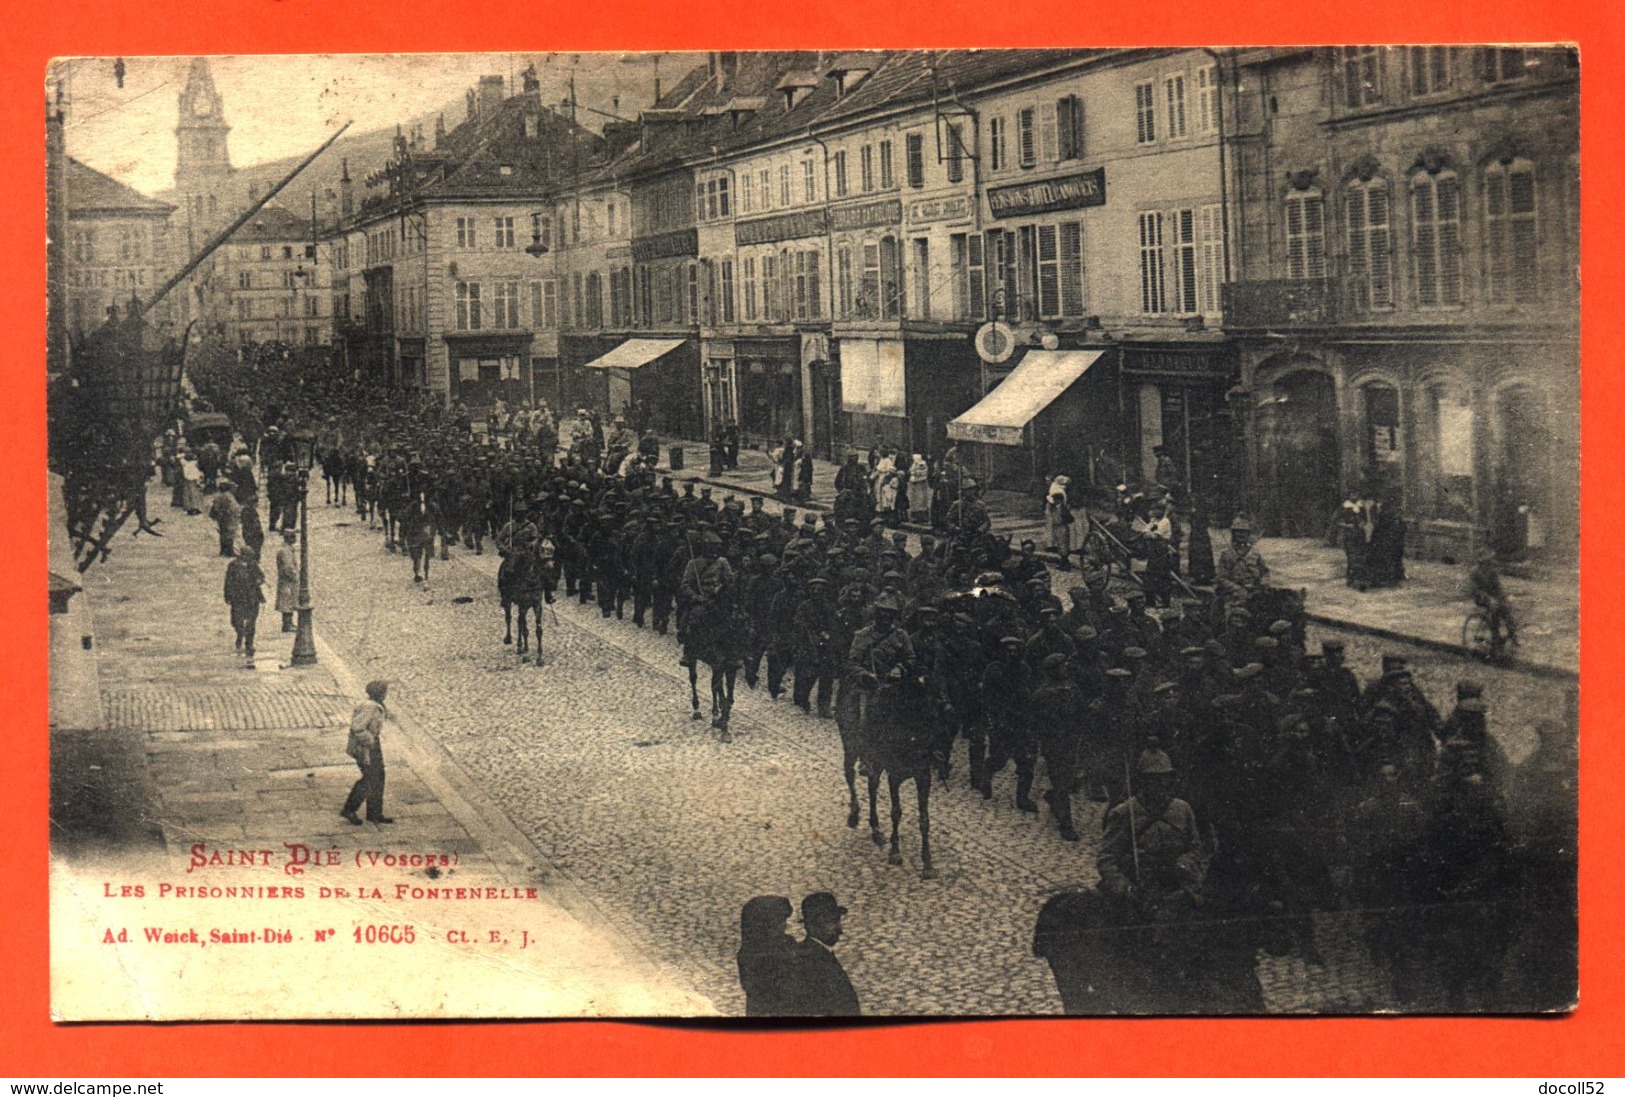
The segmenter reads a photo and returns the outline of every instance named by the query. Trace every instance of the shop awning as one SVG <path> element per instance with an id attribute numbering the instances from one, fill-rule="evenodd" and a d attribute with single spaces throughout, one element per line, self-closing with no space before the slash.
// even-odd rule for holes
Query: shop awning
<path id="1" fill-rule="evenodd" d="M 1028 352 L 1015 369 L 977 404 L 947 425 L 947 434 L 953 440 L 1017 446 L 1023 443 L 1023 431 L 1027 424 L 1081 377 L 1106 352 L 1102 350 L 1034 351 Z"/>
<path id="2" fill-rule="evenodd" d="M 684 340 L 628 339 L 606 354 L 588 363 L 586 368 L 599 369 L 637 369 L 682 346 Z"/>

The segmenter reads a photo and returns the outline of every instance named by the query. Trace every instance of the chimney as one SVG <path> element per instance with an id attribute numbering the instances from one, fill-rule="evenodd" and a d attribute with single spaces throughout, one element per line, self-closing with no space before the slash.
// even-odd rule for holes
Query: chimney
<path id="1" fill-rule="evenodd" d="M 482 120 L 493 117 L 498 113 L 504 99 L 504 78 L 500 75 L 485 75 L 480 78 L 478 92 L 479 97 L 478 104 L 479 115 Z"/>
<path id="2" fill-rule="evenodd" d="M 721 90 L 728 91 L 735 85 L 737 77 L 739 61 L 739 51 L 722 51 L 719 56 L 719 60 L 721 76 Z"/>
<path id="3" fill-rule="evenodd" d="M 522 75 L 522 84 L 523 94 L 540 96 L 540 80 L 533 62 L 526 69 Z"/>
<path id="4" fill-rule="evenodd" d="M 442 112 L 437 115 L 435 131 L 435 149 L 440 148 L 444 142 L 446 135 L 445 116 Z"/>
<path id="5" fill-rule="evenodd" d="M 465 95 L 466 120 L 470 122 L 474 122 L 478 120 L 478 105 L 475 91 L 471 88 L 466 90 Z"/>
<path id="6" fill-rule="evenodd" d="M 340 208 L 341 216 L 348 218 L 353 214 L 353 190 L 351 177 L 348 170 L 348 161 L 347 157 L 342 160 L 342 173 L 340 183 Z"/>

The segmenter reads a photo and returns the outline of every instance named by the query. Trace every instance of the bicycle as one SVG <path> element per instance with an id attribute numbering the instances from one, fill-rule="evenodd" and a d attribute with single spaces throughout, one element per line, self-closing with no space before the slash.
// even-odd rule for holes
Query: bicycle
<path id="1" fill-rule="evenodd" d="M 1499 662 L 1508 657 L 1507 648 L 1519 645 L 1509 609 L 1503 607 L 1496 611 L 1477 605 L 1464 619 L 1462 627 L 1462 646 L 1475 656 L 1487 662 Z"/>

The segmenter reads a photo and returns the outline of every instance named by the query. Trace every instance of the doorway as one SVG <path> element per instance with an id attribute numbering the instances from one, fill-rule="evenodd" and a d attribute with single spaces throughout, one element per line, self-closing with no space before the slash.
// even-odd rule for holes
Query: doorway
<path id="1" fill-rule="evenodd" d="M 1261 433 L 1268 450 L 1273 499 L 1265 504 L 1273 534 L 1288 537 L 1321 536 L 1340 499 L 1341 479 L 1337 401 L 1334 383 L 1329 375 L 1315 370 L 1298 370 L 1282 377 L 1259 412 L 1268 416 L 1269 427 Z"/>
<path id="2" fill-rule="evenodd" d="M 1549 538 L 1552 516 L 1550 493 L 1554 444 L 1546 395 L 1530 385 L 1513 385 L 1497 393 L 1494 412 L 1496 440 L 1493 507 L 1491 517 L 1491 543 L 1498 555 L 1508 559 L 1521 559 L 1544 548 Z"/>

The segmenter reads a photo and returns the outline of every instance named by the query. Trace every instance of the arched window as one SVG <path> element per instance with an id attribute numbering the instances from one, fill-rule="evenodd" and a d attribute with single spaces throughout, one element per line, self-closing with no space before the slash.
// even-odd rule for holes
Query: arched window
<path id="1" fill-rule="evenodd" d="M 1393 489 L 1399 486 L 1404 460 L 1404 445 L 1399 390 L 1392 385 L 1378 380 L 1361 385 L 1361 402 L 1364 425 L 1363 449 L 1364 463 L 1368 473 L 1381 487 Z"/>
<path id="2" fill-rule="evenodd" d="M 1539 287 L 1536 178 L 1533 164 L 1523 158 L 1504 162 L 1497 161 L 1484 168 L 1484 183 L 1486 231 L 1485 258 L 1486 298 L 1498 304 L 1529 302 L 1539 299 Z"/>
<path id="3" fill-rule="evenodd" d="M 1437 517 L 1461 521 L 1470 520 L 1473 513 L 1474 419 L 1470 393 L 1465 387 L 1442 380 L 1423 389 L 1423 405 L 1416 418 L 1418 455 L 1417 467 L 1424 504 Z"/>
<path id="4" fill-rule="evenodd" d="M 1345 189 L 1346 223 L 1348 238 L 1348 279 L 1355 308 L 1359 310 L 1377 310 L 1393 308 L 1392 242 L 1390 197 L 1386 181 L 1376 176 L 1368 180 L 1354 180 Z"/>
<path id="5" fill-rule="evenodd" d="M 1424 308 L 1458 306 L 1464 301 L 1460 222 L 1460 184 L 1455 172 L 1442 170 L 1436 173 L 1421 171 L 1412 177 L 1410 190 L 1417 305 Z"/>

